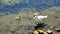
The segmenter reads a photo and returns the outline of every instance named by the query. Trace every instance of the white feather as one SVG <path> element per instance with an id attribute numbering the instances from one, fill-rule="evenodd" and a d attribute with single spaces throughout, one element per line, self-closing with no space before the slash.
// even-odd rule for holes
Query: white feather
<path id="1" fill-rule="evenodd" d="M 37 15 L 39 16 L 35 16 L 34 19 L 42 20 L 43 19 L 49 17 L 46 15 L 47 16 Z"/>

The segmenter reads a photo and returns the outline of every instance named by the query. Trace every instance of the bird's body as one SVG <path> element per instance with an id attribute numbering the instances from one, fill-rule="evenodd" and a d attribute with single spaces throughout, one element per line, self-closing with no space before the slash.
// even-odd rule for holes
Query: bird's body
<path id="1" fill-rule="evenodd" d="M 42 20 L 48 17 L 46 14 L 46 16 L 38 15 L 39 16 L 35 16 L 34 19 L 41 20 Z"/>
<path id="2" fill-rule="evenodd" d="M 47 18 L 47 15 L 45 16 L 40 15 L 36 17 L 39 19 Z"/>

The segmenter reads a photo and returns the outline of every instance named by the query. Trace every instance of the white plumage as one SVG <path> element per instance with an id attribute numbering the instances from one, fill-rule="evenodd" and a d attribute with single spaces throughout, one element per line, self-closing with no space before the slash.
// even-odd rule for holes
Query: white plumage
<path id="1" fill-rule="evenodd" d="M 40 15 L 36 16 L 35 15 L 34 19 L 41 20 L 42 20 L 48 17 L 48 15 L 44 16 Z"/>
<path id="2" fill-rule="evenodd" d="M 36 17 L 39 19 L 42 19 L 47 18 L 47 15 L 45 16 L 40 15 Z"/>

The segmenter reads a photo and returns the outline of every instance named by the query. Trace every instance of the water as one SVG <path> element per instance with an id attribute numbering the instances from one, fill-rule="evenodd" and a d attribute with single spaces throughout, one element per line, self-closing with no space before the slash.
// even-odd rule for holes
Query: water
<path id="1" fill-rule="evenodd" d="M 21 2 L 17 4 L 11 6 L 9 5 L 3 5 L 0 1 L 0 7 L 3 6 L 5 7 L 0 8 L 0 12 L 5 12 L 10 11 L 11 13 L 15 13 L 19 10 L 17 9 L 28 8 L 32 8 L 30 7 L 37 8 L 39 10 L 43 8 L 47 9 L 46 8 L 48 7 L 49 9 L 49 7 L 60 6 L 60 0 L 29 0 L 27 4 L 26 1 Z"/>

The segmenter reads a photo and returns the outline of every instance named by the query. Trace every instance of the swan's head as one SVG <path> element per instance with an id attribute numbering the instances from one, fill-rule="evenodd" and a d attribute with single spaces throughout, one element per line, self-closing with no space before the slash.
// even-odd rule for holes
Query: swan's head
<path id="1" fill-rule="evenodd" d="M 39 13 L 37 12 L 33 14 L 34 16 L 34 17 L 39 15 Z"/>

